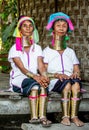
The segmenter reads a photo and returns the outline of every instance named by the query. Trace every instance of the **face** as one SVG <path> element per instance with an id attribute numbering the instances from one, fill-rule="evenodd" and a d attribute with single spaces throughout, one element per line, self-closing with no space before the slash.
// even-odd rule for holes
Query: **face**
<path id="1" fill-rule="evenodd" d="M 23 36 L 31 36 L 34 28 L 33 29 L 33 24 L 29 21 L 24 21 L 21 26 L 20 30 Z"/>
<path id="2" fill-rule="evenodd" d="M 66 35 L 68 29 L 68 25 L 66 21 L 60 20 L 58 22 L 57 20 L 54 24 L 54 34 L 59 35 L 57 36 L 62 36 Z"/>

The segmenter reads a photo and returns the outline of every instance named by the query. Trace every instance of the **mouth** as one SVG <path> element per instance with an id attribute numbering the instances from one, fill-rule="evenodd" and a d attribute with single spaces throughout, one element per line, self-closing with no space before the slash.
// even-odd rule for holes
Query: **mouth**
<path id="1" fill-rule="evenodd" d="M 60 34 L 64 34 L 64 32 L 57 32 Z"/>
<path id="2" fill-rule="evenodd" d="M 60 36 L 64 36 L 66 34 L 63 32 L 58 32 L 59 37 Z"/>
<path id="3" fill-rule="evenodd" d="M 25 32 L 28 33 L 32 33 L 30 32 Z"/>
<path id="4" fill-rule="evenodd" d="M 32 34 L 31 32 L 25 32 L 25 34 L 29 35 L 33 35 Z"/>

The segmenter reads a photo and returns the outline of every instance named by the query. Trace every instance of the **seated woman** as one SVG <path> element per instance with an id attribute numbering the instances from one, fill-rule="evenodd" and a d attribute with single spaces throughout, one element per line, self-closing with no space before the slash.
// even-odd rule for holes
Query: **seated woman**
<path id="1" fill-rule="evenodd" d="M 70 121 L 74 122 L 77 126 L 83 126 L 84 124 L 83 122 L 79 120 L 78 116 L 78 112 L 80 100 L 80 96 L 81 82 L 80 77 L 79 62 L 73 49 L 69 48 L 66 43 L 69 38 L 68 33 L 68 32 L 72 32 L 74 29 L 73 25 L 68 15 L 65 14 L 61 12 L 59 12 L 51 15 L 50 15 L 48 23 L 46 27 L 46 29 L 50 31 L 53 38 L 52 43 L 48 43 L 48 46 L 43 50 L 44 60 L 45 65 L 48 73 L 48 77 L 52 78 L 51 79 L 49 87 L 49 91 L 52 91 L 57 92 L 62 94 L 61 102 L 62 106 L 62 112 L 63 114 L 61 123 L 65 125 L 70 125 Z"/>
<path id="2" fill-rule="evenodd" d="M 19 20 L 16 28 L 14 32 L 13 36 L 16 37 L 15 44 L 10 48 L 8 59 L 11 64 L 12 69 L 10 73 L 10 85 L 13 91 L 16 92 L 21 93 L 26 96 L 28 96 L 29 102 L 30 104 L 31 120 L 28 122 L 33 123 L 40 123 L 41 121 L 42 126 L 47 127 L 47 126 L 51 126 L 51 121 L 47 120 L 46 116 L 47 100 L 47 89 L 46 89 L 49 83 L 49 79 L 45 76 L 42 76 L 45 71 L 45 68 L 43 63 L 42 54 L 42 50 L 40 46 L 36 44 L 37 42 L 38 44 L 39 40 L 38 32 L 35 26 L 34 22 L 32 18 L 27 16 L 21 16 Z M 38 74 L 38 70 L 39 72 L 41 74 Z"/>

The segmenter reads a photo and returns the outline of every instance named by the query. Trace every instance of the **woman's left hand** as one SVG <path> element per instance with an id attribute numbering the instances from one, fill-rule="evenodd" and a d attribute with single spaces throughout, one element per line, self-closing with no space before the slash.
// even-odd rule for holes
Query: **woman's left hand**
<path id="1" fill-rule="evenodd" d="M 76 79 L 77 78 L 81 80 L 81 78 L 77 73 L 73 73 L 70 77 L 72 79 Z"/>

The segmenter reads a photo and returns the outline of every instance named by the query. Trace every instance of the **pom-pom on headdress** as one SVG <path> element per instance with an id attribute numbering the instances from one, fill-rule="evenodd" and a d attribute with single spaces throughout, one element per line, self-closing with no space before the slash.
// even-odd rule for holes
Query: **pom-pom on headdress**
<path id="1" fill-rule="evenodd" d="M 27 16 L 24 16 L 20 18 L 18 22 L 17 27 L 16 27 L 14 32 L 13 35 L 15 38 L 16 36 L 16 42 L 15 40 L 16 44 L 16 50 L 21 51 L 22 51 L 23 47 L 21 41 L 21 34 L 19 28 L 24 21 L 28 20 L 32 22 L 34 28 L 33 32 L 33 36 L 30 37 L 30 40 L 31 44 L 36 43 L 40 42 L 39 41 L 39 37 L 38 32 L 35 26 L 35 24 L 32 18 Z"/>

